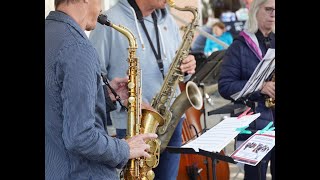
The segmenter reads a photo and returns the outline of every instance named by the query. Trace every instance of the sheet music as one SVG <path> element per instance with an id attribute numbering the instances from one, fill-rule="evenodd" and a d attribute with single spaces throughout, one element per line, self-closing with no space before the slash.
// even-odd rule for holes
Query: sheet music
<path id="1" fill-rule="evenodd" d="M 244 87 L 241 91 L 236 93 L 231 96 L 234 100 L 236 100 L 249 94 L 260 89 L 263 83 L 270 75 L 275 68 L 275 49 L 269 48 L 264 57 L 257 66 L 250 78 L 247 82 Z"/>
<path id="2" fill-rule="evenodd" d="M 241 128 L 248 125 L 260 116 L 260 113 L 256 113 L 256 114 L 244 116 L 238 119 L 238 117 L 230 117 L 226 119 L 225 119 L 200 136 L 196 139 L 182 146 L 181 148 L 193 148 L 198 153 L 200 148 L 201 149 L 210 152 L 219 152 L 235 138 L 235 137 L 241 132 L 235 129 L 240 128 Z"/>
<path id="3" fill-rule="evenodd" d="M 230 157 L 232 157 L 235 161 L 253 166 L 256 166 L 267 154 L 275 145 L 275 131 L 267 131 L 262 134 L 260 133 L 261 131 L 259 130 L 253 135 L 243 143 L 232 153 Z"/>

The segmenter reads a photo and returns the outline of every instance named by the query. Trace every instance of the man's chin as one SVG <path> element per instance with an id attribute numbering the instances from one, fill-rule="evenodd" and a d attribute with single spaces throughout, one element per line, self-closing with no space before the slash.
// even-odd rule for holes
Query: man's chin
<path id="1" fill-rule="evenodd" d="M 165 4 L 161 5 L 159 9 L 165 9 L 166 7 L 166 3 L 163 3 Z"/>

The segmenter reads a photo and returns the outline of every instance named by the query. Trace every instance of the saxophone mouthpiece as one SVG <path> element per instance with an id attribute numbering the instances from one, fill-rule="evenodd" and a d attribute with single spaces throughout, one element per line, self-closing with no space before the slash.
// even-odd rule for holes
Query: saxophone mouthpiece
<path id="1" fill-rule="evenodd" d="M 102 14 L 100 14 L 97 19 L 97 23 L 98 22 L 103 25 L 111 26 L 111 23 L 108 19 L 106 15 Z"/>

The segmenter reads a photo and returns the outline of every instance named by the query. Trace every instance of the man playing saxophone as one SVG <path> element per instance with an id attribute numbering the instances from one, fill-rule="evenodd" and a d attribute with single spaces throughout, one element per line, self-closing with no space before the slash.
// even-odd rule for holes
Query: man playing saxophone
<path id="1" fill-rule="evenodd" d="M 140 62 L 142 87 L 142 101 L 150 104 L 155 95 L 160 91 L 164 78 L 168 71 L 173 58 L 182 40 L 178 26 L 171 15 L 167 6 L 166 0 L 119 0 L 119 2 L 104 13 L 115 24 L 120 24 L 128 28 L 137 38 L 137 42 L 138 48 L 136 52 Z M 102 70 L 107 76 L 111 80 L 117 77 L 122 77 L 126 75 L 128 67 L 126 60 L 128 55 L 125 51 L 119 52 L 116 50 L 128 48 L 128 42 L 121 34 L 110 28 L 103 27 L 98 24 L 95 30 L 90 33 L 90 40 L 97 50 L 101 61 Z M 154 170 L 156 176 L 155 179 L 176 179 L 178 171 L 180 156 L 179 154 L 174 154 L 164 151 L 160 156 L 160 160 L 159 164 Z M 111 113 L 111 117 L 117 130 L 117 136 L 124 139 L 128 122 L 125 121 L 128 113 L 118 106 L 118 109 Z M 191 74 L 195 73 L 196 62 L 194 56 L 190 55 L 182 61 L 180 68 L 182 73 Z M 182 141 L 181 136 L 182 126 L 182 122 L 180 121 L 174 132 L 168 145 L 173 146 L 180 146 Z M 178 87 L 175 94 L 180 94 Z M 185 76 L 185 81 L 186 79 L 191 76 Z"/>
<path id="2" fill-rule="evenodd" d="M 140 134 L 129 139 L 122 140 L 109 136 L 105 129 L 106 115 L 106 109 L 110 112 L 110 107 L 106 106 L 102 83 L 100 76 L 101 72 L 97 53 L 89 41 L 84 31 L 90 31 L 96 27 L 96 21 L 101 9 L 101 0 L 54 0 L 55 11 L 51 11 L 45 20 L 45 180 L 72 180 L 87 179 L 103 180 L 118 179 L 117 169 L 122 167 L 131 159 L 142 157 L 151 157 L 148 153 L 150 146 L 144 142 L 157 137 L 155 133 L 144 134 Z M 124 78 L 122 79 L 115 79 L 111 82 L 114 90 L 121 95 L 123 91 L 128 92 L 126 88 L 118 86 L 128 80 Z"/>

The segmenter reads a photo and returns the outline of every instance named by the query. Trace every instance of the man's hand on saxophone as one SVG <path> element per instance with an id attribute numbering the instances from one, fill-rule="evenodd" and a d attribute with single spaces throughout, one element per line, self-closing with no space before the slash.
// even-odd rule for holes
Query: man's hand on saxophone
<path id="1" fill-rule="evenodd" d="M 128 85 L 127 87 L 128 81 L 128 77 L 122 77 L 124 78 L 116 77 L 110 81 L 110 85 L 114 90 L 120 98 L 120 99 L 125 100 L 123 99 L 128 99 Z M 112 101 L 116 101 L 116 98 L 110 89 L 108 87 L 108 92 Z"/>
<path id="2" fill-rule="evenodd" d="M 142 102 L 141 105 L 141 109 L 146 109 L 154 111 L 156 111 L 150 104 L 146 102 Z M 126 107 L 128 107 L 128 98 L 122 100 L 122 104 Z"/>
<path id="3" fill-rule="evenodd" d="M 182 62 L 180 66 L 181 72 L 184 73 L 193 74 L 195 73 L 196 63 L 195 57 L 192 55 L 188 55 Z"/>
<path id="4" fill-rule="evenodd" d="M 151 140 L 156 138 L 158 137 L 157 134 L 153 133 L 144 133 L 146 134 L 141 134 L 137 135 L 125 140 L 129 145 L 130 150 L 130 154 L 129 159 L 138 158 L 143 156 L 147 158 L 151 157 L 148 153 L 148 152 L 150 149 L 150 145 L 149 145 L 145 143 L 147 140 Z"/>

